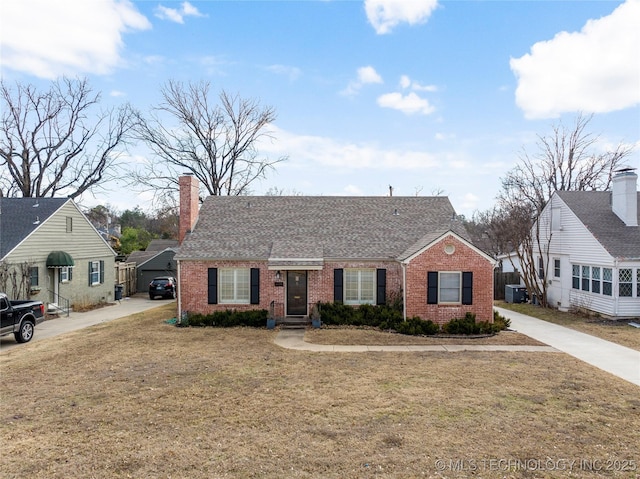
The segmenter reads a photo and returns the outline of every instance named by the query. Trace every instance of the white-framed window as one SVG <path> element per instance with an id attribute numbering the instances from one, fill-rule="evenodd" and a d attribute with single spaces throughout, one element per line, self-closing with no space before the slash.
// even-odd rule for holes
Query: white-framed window
<path id="1" fill-rule="evenodd" d="M 580 289 L 580 266 L 573 263 L 572 268 L 572 288 L 575 289 Z"/>
<path id="2" fill-rule="evenodd" d="M 218 299 L 219 303 L 239 304 L 250 304 L 250 268 L 221 268 L 218 273 L 219 277 L 218 286 Z"/>
<path id="3" fill-rule="evenodd" d="M 602 294 L 612 296 L 612 279 L 613 277 L 611 268 L 603 268 L 602 271 L 603 278 L 602 285 Z"/>
<path id="4" fill-rule="evenodd" d="M 100 284 L 100 261 L 91 261 L 90 264 L 90 268 L 89 281 L 90 285 L 95 285 Z"/>
<path id="5" fill-rule="evenodd" d="M 633 270 L 630 268 L 620 268 L 618 277 L 619 295 L 621 297 L 631 297 L 633 293 L 632 294 L 633 284 Z"/>
<path id="6" fill-rule="evenodd" d="M 582 269 L 582 285 L 581 289 L 584 291 L 590 291 L 590 266 L 584 266 L 583 264 Z"/>
<path id="7" fill-rule="evenodd" d="M 438 304 L 461 304 L 461 289 L 462 283 L 461 278 L 462 272 L 439 272 L 438 279 Z"/>
<path id="8" fill-rule="evenodd" d="M 538 257 L 538 275 L 539 279 L 544 279 L 545 275 L 544 266 L 544 260 L 542 257 Z"/>
<path id="9" fill-rule="evenodd" d="M 560 259 L 554 259 L 554 277 L 556 278 L 560 278 L 561 274 L 561 263 Z"/>
<path id="10" fill-rule="evenodd" d="M 71 268 L 66 266 L 65 267 L 61 267 L 59 271 L 59 281 L 62 282 L 66 282 L 70 281 L 71 277 Z M 99 265 L 98 263 L 98 267 L 99 269 Z M 98 274 L 98 278 L 99 280 L 99 276 Z"/>
<path id="11" fill-rule="evenodd" d="M 376 269 L 344 269 L 344 304 L 375 304 L 376 282 Z"/>
<path id="12" fill-rule="evenodd" d="M 600 281 L 601 277 L 600 272 L 600 267 L 598 267 L 594 266 L 593 268 L 592 266 L 592 279 L 591 284 L 592 286 L 591 291 L 594 293 L 599 294 L 600 292 Z"/>
<path id="13" fill-rule="evenodd" d="M 29 268 L 30 282 L 30 287 L 38 287 L 39 285 L 39 268 L 36 266 L 32 266 Z"/>
<path id="14" fill-rule="evenodd" d="M 73 217 L 66 217 L 66 231 L 67 233 L 71 233 L 73 230 Z"/>

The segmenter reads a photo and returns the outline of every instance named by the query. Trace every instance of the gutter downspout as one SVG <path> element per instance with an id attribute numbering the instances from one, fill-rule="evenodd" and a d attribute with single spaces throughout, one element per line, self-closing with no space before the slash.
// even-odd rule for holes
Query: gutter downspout
<path id="1" fill-rule="evenodd" d="M 178 292 L 177 299 L 177 324 L 181 323 L 182 316 L 181 297 L 182 290 L 181 279 L 181 261 L 176 259 L 177 269 Z"/>
<path id="2" fill-rule="evenodd" d="M 406 295 L 406 264 L 405 262 L 401 262 L 402 272 L 402 284 L 403 306 L 403 320 L 405 321 L 407 320 L 407 316 Z"/>

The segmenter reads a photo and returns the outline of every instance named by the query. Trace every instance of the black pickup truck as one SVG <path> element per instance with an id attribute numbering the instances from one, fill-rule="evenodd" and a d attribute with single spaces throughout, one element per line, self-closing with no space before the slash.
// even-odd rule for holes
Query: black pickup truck
<path id="1" fill-rule="evenodd" d="M 21 300 L 13 301 L 9 300 L 5 293 L 0 293 L 0 337 L 13 333 L 17 342 L 22 343 L 30 341 L 34 334 L 35 325 L 39 324 L 44 318 L 44 306 L 42 302 L 38 301 Z"/>

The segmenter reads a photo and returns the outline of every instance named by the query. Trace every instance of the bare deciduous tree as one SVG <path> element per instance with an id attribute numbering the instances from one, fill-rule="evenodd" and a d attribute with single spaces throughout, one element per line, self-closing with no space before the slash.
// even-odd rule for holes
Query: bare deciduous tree
<path id="1" fill-rule="evenodd" d="M 592 117 L 579 114 L 571 130 L 560 124 L 553 126 L 551 134 L 538 137 L 538 152 L 532 156 L 524 150 L 521 155 L 519 164 L 507 173 L 502 180 L 502 189 L 498 196 L 498 205 L 491 215 L 489 228 L 497 248 L 502 253 L 515 252 L 519 261 L 522 277 L 530 293 L 535 294 L 542 305 L 546 306 L 547 269 L 549 264 L 548 249 L 551 240 L 550 231 L 545 234 L 536 220 L 554 192 L 568 190 L 576 191 L 609 189 L 615 171 L 621 168 L 632 150 L 630 146 L 619 144 L 612 150 L 604 152 L 595 151 L 600 136 L 587 132 L 587 127 Z M 545 260 L 540 264 L 538 258 Z"/>
<path id="2" fill-rule="evenodd" d="M 64 79 L 52 83 L 48 91 L 39 91 L 34 85 L 17 83 L 13 89 L 2 80 L 0 88 L 1 111 L 0 130 L 0 196 L 41 197 L 63 195 L 74 198 L 112 178 L 115 174 L 119 156 L 127 141 L 127 135 L 133 124 L 133 113 L 129 105 L 106 111 L 98 111 L 100 95 L 93 92 L 86 80 Z"/>
<path id="3" fill-rule="evenodd" d="M 170 195 L 177 190 L 178 175 L 188 171 L 199 179 L 200 183 L 210 195 L 238 195 L 247 193 L 250 185 L 256 180 L 265 176 L 268 170 L 286 158 L 272 160 L 260 156 L 257 147 L 258 141 L 273 138 L 268 127 L 276 118 L 274 109 L 270 107 L 261 107 L 257 101 L 230 95 L 223 90 L 219 95 L 219 105 L 213 101 L 209 82 L 183 84 L 175 81 L 169 81 L 161 90 L 163 102 L 152 109 L 150 120 L 140 116 L 137 130 L 139 139 L 145 142 L 159 161 L 151 161 L 135 174 L 136 183 L 161 195 Z"/>

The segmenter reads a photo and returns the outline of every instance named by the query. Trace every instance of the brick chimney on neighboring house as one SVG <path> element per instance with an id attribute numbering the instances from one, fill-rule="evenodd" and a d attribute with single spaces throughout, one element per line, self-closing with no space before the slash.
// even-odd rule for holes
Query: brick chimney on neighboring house
<path id="1" fill-rule="evenodd" d="M 179 190 L 180 194 L 179 209 L 179 243 L 181 245 L 187 233 L 191 232 L 198 218 L 199 204 L 199 181 L 193 174 L 186 174 L 179 178 Z"/>
<path id="2" fill-rule="evenodd" d="M 612 178 L 612 211 L 628 226 L 638 226 L 638 210 L 637 183 L 638 175 L 633 172 L 632 169 L 624 169 L 617 172 L 616 176 Z"/>

